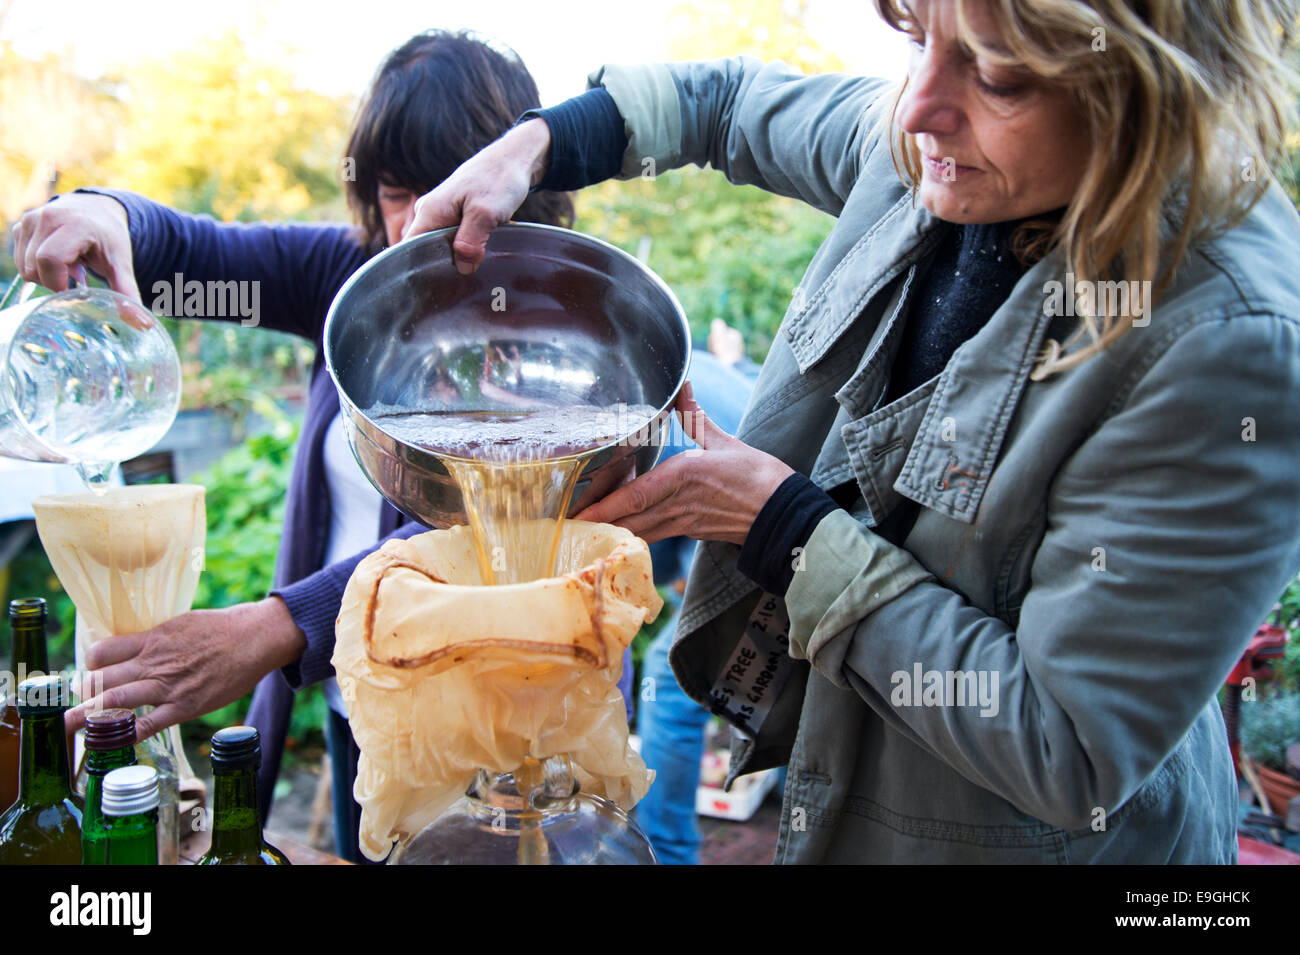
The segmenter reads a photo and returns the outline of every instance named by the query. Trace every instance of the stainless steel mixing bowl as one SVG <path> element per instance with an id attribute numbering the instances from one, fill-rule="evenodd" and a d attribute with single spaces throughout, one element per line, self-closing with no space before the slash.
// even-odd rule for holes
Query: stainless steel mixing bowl
<path id="1" fill-rule="evenodd" d="M 328 313 L 324 334 L 326 365 L 338 389 L 349 441 L 360 465 L 380 493 L 408 516 L 434 527 L 467 523 L 459 487 L 437 455 L 387 434 L 370 416 L 376 410 L 509 412 L 523 406 L 644 404 L 658 409 L 649 433 L 667 435 L 670 410 L 686 377 L 691 347 L 687 319 L 669 287 L 640 262 L 613 246 L 569 230 L 535 224 L 509 224 L 493 230 L 482 266 L 470 277 L 456 271 L 452 258 L 453 228 L 431 232 L 396 245 L 370 260 L 340 289 Z M 662 441 L 637 443 L 623 435 L 586 453 L 570 514 L 596 501 L 630 477 L 648 470 L 658 458 Z"/>

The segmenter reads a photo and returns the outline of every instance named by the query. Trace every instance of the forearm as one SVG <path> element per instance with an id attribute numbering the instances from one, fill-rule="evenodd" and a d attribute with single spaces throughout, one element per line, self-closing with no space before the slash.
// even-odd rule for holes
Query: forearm
<path id="1" fill-rule="evenodd" d="M 553 108 L 528 110 L 519 118 L 520 125 L 534 118 L 543 120 L 549 134 L 547 157 L 537 165 L 541 175 L 534 174 L 533 189 L 558 191 L 576 190 L 604 181 L 618 174 L 627 143 L 623 120 L 613 100 L 605 90 L 597 88 L 570 99 Z"/>
<path id="2" fill-rule="evenodd" d="M 820 522 L 836 508 L 835 502 L 807 477 L 796 472 L 788 477 L 764 504 L 748 533 L 738 558 L 737 569 L 753 580 L 768 593 L 784 597 L 796 571 L 802 564 L 802 555 L 807 542 Z"/>
<path id="3" fill-rule="evenodd" d="M 290 686 L 296 690 L 334 675 L 331 659 L 334 650 L 335 624 L 347 583 L 359 562 L 390 539 L 405 539 L 429 529 L 415 522 L 404 524 L 370 548 L 320 570 L 299 581 L 273 591 L 271 595 L 282 601 L 303 637 L 302 651 L 298 657 L 281 665 L 283 673 Z"/>
<path id="4" fill-rule="evenodd" d="M 336 287 L 364 260 L 364 254 L 347 227 L 298 224 L 260 224 L 220 223 L 210 217 L 186 214 L 128 191 L 95 188 L 77 190 L 113 198 L 125 209 L 130 237 L 134 274 L 146 306 L 173 317 L 223 319 L 285 331 L 314 340 Z"/>
<path id="5" fill-rule="evenodd" d="M 843 688 L 855 690 L 888 724 L 972 781 L 1002 797 L 1023 812 L 1066 830 L 1089 825 L 1099 807 L 1108 814 L 1128 800 L 1176 747 L 1210 700 L 1258 613 L 1243 607 L 1198 608 L 1183 594 L 1158 594 L 1138 580 L 1098 580 L 1088 590 L 1040 575 L 1041 584 L 1028 594 L 1014 628 L 933 579 L 908 580 L 910 556 L 838 512 L 822 523 L 807 544 L 805 572 L 796 573 L 787 595 L 792 655 L 806 657 L 820 674 Z M 1148 624 L 1152 607 L 1164 608 Z"/>
<path id="6" fill-rule="evenodd" d="M 909 554 L 862 529 L 842 511 L 815 531 L 806 551 L 806 570 L 795 574 L 786 599 L 791 621 L 791 653 L 808 658 L 818 672 L 839 686 L 853 689 L 891 726 L 977 784 L 1002 796 L 1022 811 L 1068 830 L 1086 825 L 1095 806 L 1111 811 L 1136 789 L 1167 752 L 1150 751 L 1098 766 L 1094 750 L 1117 749 L 1114 741 L 1080 739 L 1080 729 L 1027 666 L 1015 631 L 931 578 L 915 579 Z M 888 586 L 894 593 L 881 593 L 876 584 Z"/>
<path id="7" fill-rule="evenodd" d="M 840 75 L 803 76 L 781 63 L 765 64 L 749 56 L 711 61 L 603 67 L 589 75 L 589 86 L 602 86 L 611 94 L 625 123 L 628 140 L 619 177 L 650 176 L 688 164 L 717 168 L 735 183 L 752 184 L 778 194 L 798 198 L 828 213 L 838 216 L 861 170 L 868 146 L 878 139 L 888 82 Z"/>

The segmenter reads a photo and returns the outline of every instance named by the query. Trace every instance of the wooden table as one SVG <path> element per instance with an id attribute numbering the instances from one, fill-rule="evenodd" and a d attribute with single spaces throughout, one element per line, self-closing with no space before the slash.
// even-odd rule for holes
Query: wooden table
<path id="1" fill-rule="evenodd" d="M 289 838 L 268 831 L 265 835 L 268 842 L 282 851 L 293 865 L 349 865 L 353 864 L 336 856 L 318 850 Z M 193 865 L 207 850 L 210 844 L 210 831 L 198 831 L 181 840 L 179 849 L 180 865 Z"/>

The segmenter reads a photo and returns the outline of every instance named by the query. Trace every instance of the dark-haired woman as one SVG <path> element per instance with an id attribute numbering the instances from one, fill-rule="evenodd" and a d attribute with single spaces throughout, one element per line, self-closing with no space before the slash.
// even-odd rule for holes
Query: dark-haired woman
<path id="1" fill-rule="evenodd" d="M 361 228 L 313 224 L 226 224 L 181 213 L 134 194 L 104 189 L 80 190 L 25 215 L 15 228 L 15 261 L 24 276 L 54 290 L 66 288 L 68 270 L 80 263 L 104 276 L 116 290 L 138 297 L 160 280 L 260 282 L 261 326 L 299 335 L 318 347 L 289 493 L 273 593 L 263 601 L 184 614 L 155 629 L 98 644 L 86 656 L 89 667 L 102 670 L 106 693 L 74 714 L 74 723 L 93 706 L 158 707 L 138 720 L 140 738 L 243 697 L 261 679 L 249 721 L 263 729 L 268 756 L 263 781 L 274 780 L 293 689 L 326 679 L 331 711 L 327 735 L 333 760 L 336 841 L 340 855 L 360 862 L 356 844 L 359 809 L 350 797 L 357 757 L 331 667 L 334 623 L 344 586 L 357 562 L 387 537 L 406 537 L 425 529 L 401 515 L 374 491 L 353 458 L 342 429 L 338 397 L 324 365 L 321 337 L 328 307 L 343 282 L 369 258 L 398 239 L 418 196 L 433 188 L 470 156 L 505 132 L 521 113 L 540 104 L 536 84 L 518 57 L 464 32 L 429 31 L 411 38 L 384 61 L 358 111 L 347 147 L 344 167 L 348 202 Z M 538 192 L 520 209 L 517 219 L 568 226 L 574 211 L 567 193 Z M 264 813 L 273 787 L 262 785 Z"/>

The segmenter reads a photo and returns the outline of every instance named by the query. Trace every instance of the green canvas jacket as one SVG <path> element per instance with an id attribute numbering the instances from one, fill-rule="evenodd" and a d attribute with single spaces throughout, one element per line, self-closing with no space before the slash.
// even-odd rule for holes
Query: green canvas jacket
<path id="1" fill-rule="evenodd" d="M 621 175 L 627 179 L 692 163 L 719 168 L 729 179 L 802 200 L 838 218 L 809 266 L 759 377 L 738 436 L 830 488 L 856 480 L 862 499 L 822 520 L 808 542 L 780 609 L 789 617 L 788 642 L 761 726 L 737 720 L 730 777 L 788 762 L 777 862 L 1234 863 L 1237 791 L 1216 691 L 1300 563 L 1300 218 L 1275 186 L 1239 226 L 1190 250 L 1160 302 L 1108 350 L 1072 369 L 1035 382 L 1029 374 L 1048 337 L 1064 342 L 1078 320 L 1050 305 L 1052 282 L 1074 283 L 1054 255 L 1034 265 L 983 329 L 958 349 L 940 375 L 891 404 L 881 404 L 916 270 L 951 226 L 916 206 L 892 165 L 885 127 L 889 83 L 840 75 L 801 76 L 783 65 L 738 58 L 710 62 L 601 68 L 588 79 L 611 92 L 630 135 Z M 707 542 L 693 566 L 671 660 L 685 691 L 705 703 L 735 661 L 757 603 L 770 601 L 736 569 L 737 546 Z M 905 497 L 923 506 L 901 548 L 871 532 Z"/>

